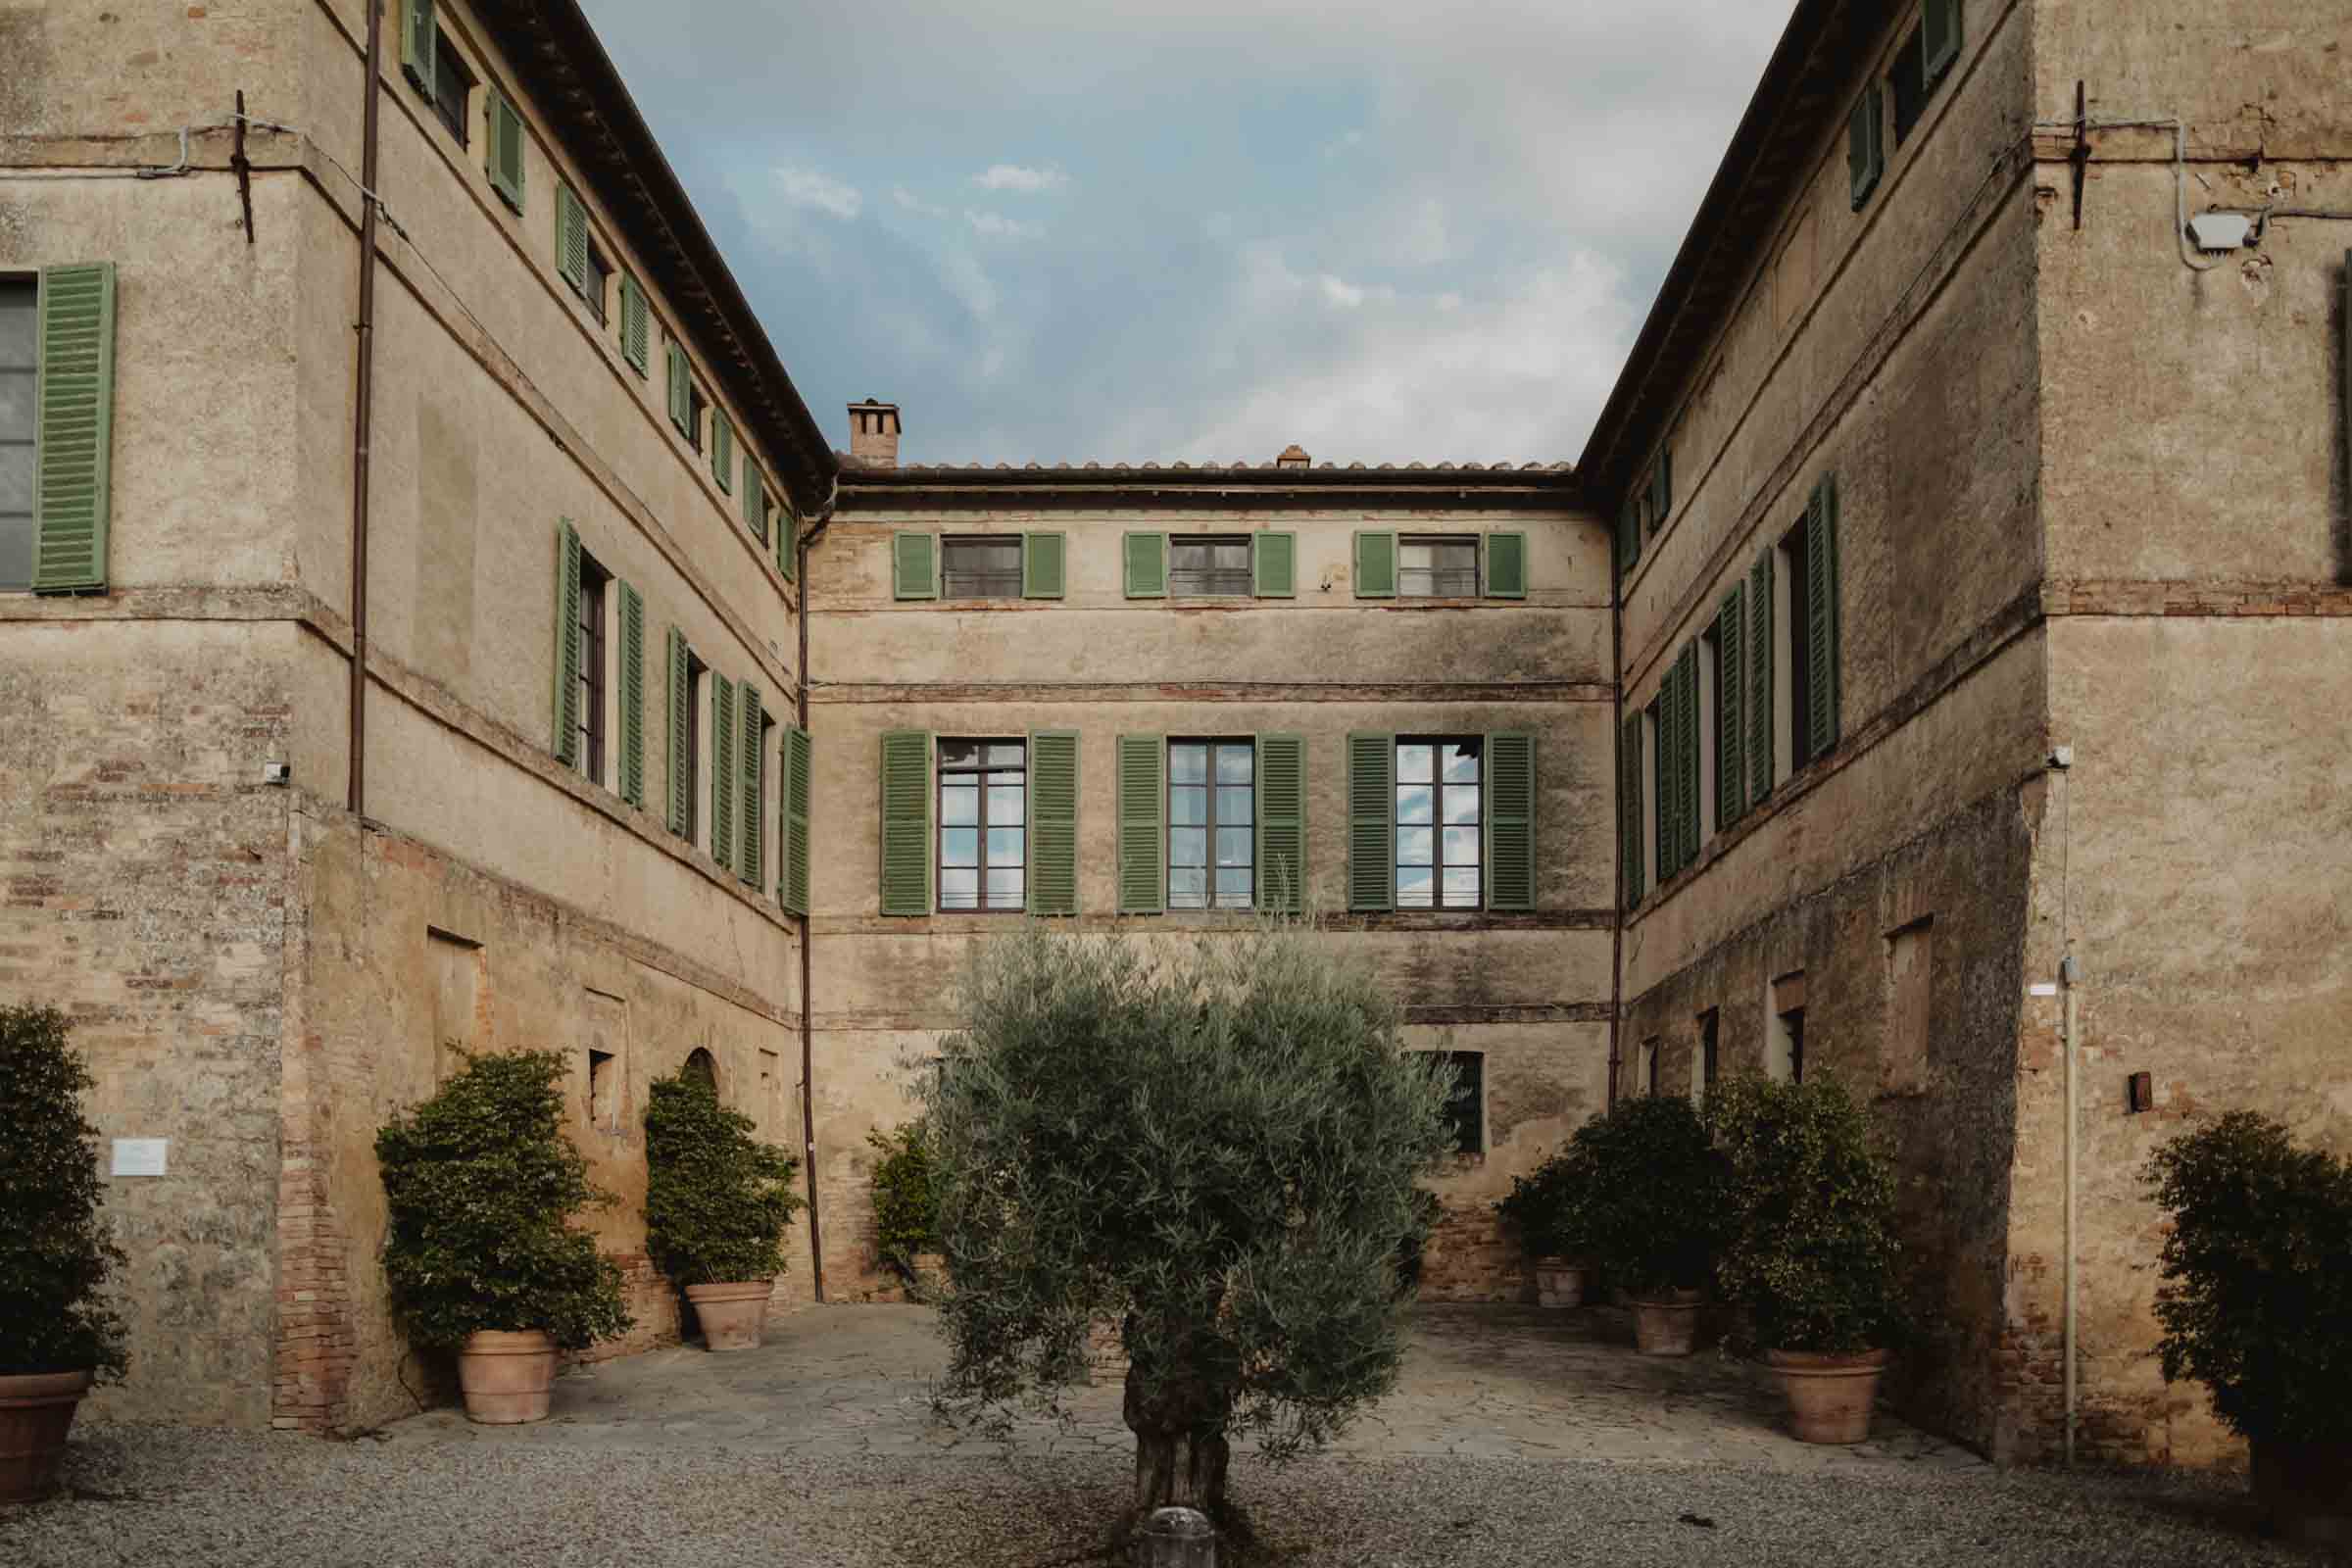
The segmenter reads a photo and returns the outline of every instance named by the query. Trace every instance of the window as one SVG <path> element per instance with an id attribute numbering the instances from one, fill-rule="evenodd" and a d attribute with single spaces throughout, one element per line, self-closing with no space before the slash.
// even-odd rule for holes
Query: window
<path id="1" fill-rule="evenodd" d="M 608 322 L 607 297 L 614 267 L 604 254 L 591 233 L 586 240 L 586 271 L 581 292 L 591 317 L 602 326 Z"/>
<path id="2" fill-rule="evenodd" d="M 1918 1093 L 1926 1088 L 1931 1035 L 1932 920 L 1922 919 L 1892 933 L 1888 938 L 1889 1045 L 1884 1067 L 1884 1088 L 1895 1094 Z"/>
<path id="3" fill-rule="evenodd" d="M 700 843 L 701 781 L 704 776 L 702 709 L 710 670 L 690 650 L 686 655 L 686 672 L 683 707 L 686 730 L 683 748 L 685 777 L 680 782 L 679 808 L 682 817 L 680 832 L 690 845 Z"/>
<path id="4" fill-rule="evenodd" d="M 1477 737 L 1400 740 L 1396 746 L 1396 902 L 1398 908 L 1478 908 L 1481 904 L 1481 775 L 1483 741 Z"/>
<path id="5" fill-rule="evenodd" d="M 715 1096 L 718 1090 L 715 1060 L 709 1049 L 699 1047 L 688 1054 L 680 1077 L 696 1082 Z"/>
<path id="6" fill-rule="evenodd" d="M 1405 536 L 1398 543 L 1397 592 L 1400 597 L 1472 598 L 1479 596 L 1479 549 L 1475 537 L 1427 536 Z"/>
<path id="7" fill-rule="evenodd" d="M 971 599 L 1019 599 L 1022 595 L 1022 541 L 1019 535 L 945 539 L 941 543 L 944 597 Z"/>
<path id="8" fill-rule="evenodd" d="M 580 764 L 584 775 L 593 782 L 605 783 L 606 697 L 606 603 L 610 575 L 584 552 L 581 557 L 578 610 L 580 639 L 578 724 Z"/>
<path id="9" fill-rule="evenodd" d="M 0 590 L 25 590 L 32 585 L 36 559 L 34 514 L 37 356 L 37 283 L 32 279 L 0 279 Z"/>
<path id="10" fill-rule="evenodd" d="M 1248 537 L 1174 537 L 1169 540 L 1168 589 L 1171 595 L 1249 597 L 1254 592 L 1250 546 Z"/>
<path id="11" fill-rule="evenodd" d="M 1767 997 L 1770 1013 L 1767 1047 L 1767 1075 L 1780 1082 L 1802 1083 L 1805 1063 L 1805 1029 L 1806 976 L 1801 970 L 1772 980 Z"/>
<path id="12" fill-rule="evenodd" d="M 1643 1043 L 1640 1049 L 1640 1066 L 1642 1090 L 1644 1095 L 1652 1097 L 1657 1096 L 1659 1085 L 1660 1060 L 1662 1054 L 1662 1042 L 1654 1038 Z"/>
<path id="13" fill-rule="evenodd" d="M 708 404 L 698 385 L 690 383 L 687 388 L 685 433 L 690 447 L 699 452 L 703 450 L 702 430 Z"/>
<path id="14" fill-rule="evenodd" d="M 1170 741 L 1168 748 L 1168 904 L 1171 908 L 1250 908 L 1254 899 L 1254 742 L 1247 741 Z"/>
<path id="15" fill-rule="evenodd" d="M 433 100 L 437 115 L 462 147 L 469 145 L 469 97 L 477 81 L 446 35 L 436 31 L 434 53 L 435 80 Z"/>
<path id="16" fill-rule="evenodd" d="M 1666 838 L 1672 810 L 1671 781 L 1668 774 L 1668 737 L 1665 726 L 1665 699 L 1663 691 L 1647 705 L 1642 718 L 1642 776 L 1647 786 L 1647 807 L 1642 822 L 1645 884 L 1654 889 L 1671 875 Z"/>
<path id="17" fill-rule="evenodd" d="M 769 542 L 773 503 L 757 469 L 747 467 L 745 496 L 748 513 L 755 535 L 763 546 Z"/>
<path id="18" fill-rule="evenodd" d="M 1718 1082 L 1719 1070 L 1720 1010 L 1716 1008 L 1710 1008 L 1698 1016 L 1698 1046 L 1693 1054 L 1691 1066 L 1691 1097 L 1695 1104 L 1703 1107 L 1706 1097 Z"/>
<path id="19" fill-rule="evenodd" d="M 944 910 L 1020 910 L 1026 906 L 1027 743 L 1020 740 L 943 740 L 938 741 L 939 907 Z"/>
<path id="20" fill-rule="evenodd" d="M 1478 1155 L 1485 1152 L 1483 1102 L 1483 1053 L 1454 1052 L 1444 1054 L 1446 1059 L 1455 1070 L 1455 1082 L 1445 1112 L 1453 1134 L 1453 1149 L 1456 1153 Z"/>
<path id="21" fill-rule="evenodd" d="M 1718 624 L 1710 624 L 1698 641 L 1696 691 L 1698 710 L 1696 725 L 1697 774 L 1696 838 L 1701 845 L 1716 832 L 1720 821 L 1718 748 L 1721 740 L 1719 716 L 1724 710 L 1722 701 L 1723 663 Z"/>

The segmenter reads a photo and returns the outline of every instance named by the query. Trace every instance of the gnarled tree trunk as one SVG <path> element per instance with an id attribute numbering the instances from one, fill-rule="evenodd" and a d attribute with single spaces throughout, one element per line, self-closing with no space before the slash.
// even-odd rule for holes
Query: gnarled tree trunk
<path id="1" fill-rule="evenodd" d="M 1223 1504 L 1231 1449 L 1222 1429 L 1220 1402 L 1206 1383 L 1188 1380 L 1163 1385 L 1154 1393 L 1149 1392 L 1144 1372 L 1131 1363 L 1126 1376 L 1123 1414 L 1137 1441 L 1133 1517 L 1140 1520 L 1161 1506 L 1184 1505 L 1214 1514 Z"/>

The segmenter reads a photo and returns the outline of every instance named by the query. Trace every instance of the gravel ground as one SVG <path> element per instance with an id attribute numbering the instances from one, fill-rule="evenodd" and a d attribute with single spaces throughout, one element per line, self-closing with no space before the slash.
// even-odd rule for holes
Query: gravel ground
<path id="1" fill-rule="evenodd" d="M 0 1513 L 0 1564 L 10 1568 L 93 1568 L 97 1565 L 562 1565 L 772 1564 L 801 1568 L 1058 1568 L 1108 1560 L 1102 1527 L 1120 1505 L 1125 1466 L 1101 1450 L 999 1456 L 757 1452 L 718 1446 L 611 1448 L 492 1443 L 416 1446 L 114 1427 L 93 1429 L 71 1452 L 65 1498 Z M 1259 1528 L 1262 1548 L 1241 1561 L 1354 1568 L 1510 1565 L 1896 1564 L 2309 1564 L 2316 1560 L 2252 1535 L 2239 1482 L 2141 1474 L 2077 1476 L 1889 1464 L 1833 1477 L 1752 1467 L 1484 1458 L 1325 1456 L 1279 1472 L 1236 1460 L 1235 1492 Z"/>

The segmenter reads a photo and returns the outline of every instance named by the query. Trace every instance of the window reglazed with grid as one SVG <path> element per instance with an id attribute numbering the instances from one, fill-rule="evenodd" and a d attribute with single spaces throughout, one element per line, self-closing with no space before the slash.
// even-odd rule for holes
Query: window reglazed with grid
<path id="1" fill-rule="evenodd" d="M 1200 597 L 1249 597 L 1254 592 L 1250 540 L 1246 537 L 1174 537 L 1169 542 L 1168 590 L 1171 595 Z"/>
<path id="2" fill-rule="evenodd" d="M 942 594 L 946 598 L 984 599 L 1019 599 L 1023 594 L 1022 538 L 1014 535 L 944 539 L 942 543 Z"/>
<path id="3" fill-rule="evenodd" d="M 1026 742 L 1019 740 L 942 740 L 938 741 L 939 836 L 938 896 L 941 910 L 1022 910 L 1026 903 Z"/>
<path id="4" fill-rule="evenodd" d="M 1396 899 L 1397 908 L 1479 908 L 1482 895 L 1482 784 L 1483 739 L 1476 737 L 1404 739 L 1396 745 Z"/>
<path id="5" fill-rule="evenodd" d="M 610 575 L 583 551 L 580 562 L 580 588 L 578 607 L 580 640 L 578 723 L 580 763 L 584 776 L 593 782 L 605 783 L 605 740 L 606 658 L 605 613 Z"/>
<path id="6" fill-rule="evenodd" d="M 1406 536 L 1398 542 L 1396 590 L 1399 597 L 1476 598 L 1480 593 L 1478 541 L 1475 537 Z"/>
<path id="7" fill-rule="evenodd" d="M 37 284 L 31 279 L 0 279 L 0 591 L 28 589 L 33 581 L 36 557 L 33 500 L 35 485 L 35 391 L 37 380 Z"/>
<path id="8" fill-rule="evenodd" d="M 1254 892 L 1254 742 L 1237 741 L 1171 741 L 1168 746 L 1168 906 L 1172 908 L 1251 908 Z"/>

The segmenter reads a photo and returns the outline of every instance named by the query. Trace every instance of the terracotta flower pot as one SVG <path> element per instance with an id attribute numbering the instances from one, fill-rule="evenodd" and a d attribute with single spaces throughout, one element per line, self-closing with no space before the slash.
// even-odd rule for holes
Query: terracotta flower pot
<path id="1" fill-rule="evenodd" d="M 30 1501 L 47 1495 L 55 1487 L 73 1419 L 91 1382 L 91 1373 L 84 1371 L 0 1376 L 0 1503 Z"/>
<path id="2" fill-rule="evenodd" d="M 556 1357 L 555 1343 L 544 1332 L 480 1331 L 467 1338 L 459 1353 L 459 1372 L 467 1419 L 482 1424 L 519 1424 L 540 1421 L 548 1414 Z"/>
<path id="3" fill-rule="evenodd" d="M 1655 1356 L 1689 1356 L 1692 1351 L 1698 1311 L 1703 1298 L 1699 1291 L 1676 1291 L 1655 1298 L 1631 1298 L 1639 1353 Z"/>
<path id="4" fill-rule="evenodd" d="M 1540 1257 L 1533 1264 L 1540 1305 L 1547 1308 L 1572 1309 L 1583 1305 L 1585 1271 L 1582 1265 L 1557 1256 Z"/>
<path id="5" fill-rule="evenodd" d="M 2281 1536 L 2303 1544 L 2343 1548 L 2352 1546 L 2352 1443 L 2309 1444 L 2256 1439 L 2251 1446 L 2251 1483 L 2255 1499 L 2270 1528 Z"/>
<path id="6" fill-rule="evenodd" d="M 716 1283 L 686 1286 L 685 1293 L 693 1305 L 709 1350 L 716 1352 L 759 1348 L 765 1311 L 773 1282 L 764 1281 Z"/>
<path id="7" fill-rule="evenodd" d="M 1778 1375 L 1789 1404 L 1793 1435 L 1801 1442 L 1831 1445 L 1851 1445 L 1866 1442 L 1879 1384 L 1889 1357 L 1886 1349 L 1848 1353 L 1784 1351 L 1768 1350 L 1767 1363 Z"/>

